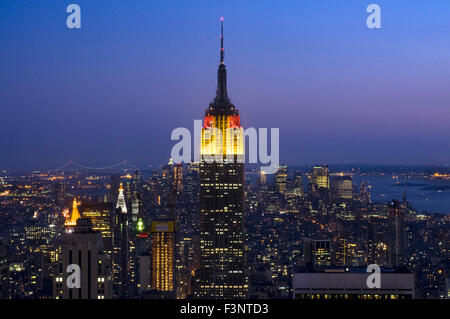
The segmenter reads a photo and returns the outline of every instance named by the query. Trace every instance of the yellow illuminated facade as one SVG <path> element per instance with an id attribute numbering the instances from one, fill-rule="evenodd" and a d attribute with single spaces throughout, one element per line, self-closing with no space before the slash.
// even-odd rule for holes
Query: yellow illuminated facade
<path id="1" fill-rule="evenodd" d="M 218 114 L 216 115 L 207 115 L 204 119 L 204 125 L 201 134 L 201 154 L 204 159 L 207 160 L 206 156 L 215 156 L 216 161 L 223 161 L 227 162 L 234 161 L 236 156 L 243 156 L 244 152 L 244 136 L 243 129 L 240 125 L 240 119 L 239 115 L 234 115 Z"/>
<path id="2" fill-rule="evenodd" d="M 65 224 L 66 227 L 72 227 L 76 226 L 76 221 L 81 217 L 78 208 L 78 204 L 76 200 L 76 198 L 74 198 L 73 203 L 72 212 L 70 218 L 66 219 Z"/>
<path id="3" fill-rule="evenodd" d="M 313 184 L 320 188 L 330 189 L 329 175 L 329 171 L 327 166 L 316 166 L 313 168 L 312 175 L 312 180 Z"/>
<path id="4" fill-rule="evenodd" d="M 175 220 L 160 220 L 151 222 L 152 244 L 152 288 L 164 292 L 174 291 L 174 265 L 175 257 L 174 259 L 175 231 Z"/>
<path id="5" fill-rule="evenodd" d="M 83 217 L 90 218 L 92 225 L 92 230 L 100 232 L 102 237 L 103 247 L 104 250 L 111 258 L 113 249 L 112 245 L 113 237 L 113 231 L 111 225 L 113 207 L 111 203 L 91 202 L 86 202 L 81 205 L 82 213 Z"/>

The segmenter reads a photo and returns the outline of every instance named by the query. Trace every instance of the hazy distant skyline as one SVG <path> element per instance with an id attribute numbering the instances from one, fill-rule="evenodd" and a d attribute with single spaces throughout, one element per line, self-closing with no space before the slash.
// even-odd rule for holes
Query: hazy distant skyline
<path id="1" fill-rule="evenodd" d="M 126 159 L 133 163 L 166 163 L 173 143 L 169 135 L 175 127 L 193 128 L 194 119 L 202 119 L 206 108 L 215 95 L 217 69 L 219 58 L 219 17 L 225 17 L 225 61 L 228 73 L 228 91 L 232 101 L 240 111 L 243 127 L 280 127 L 280 162 L 295 165 L 318 163 L 419 164 L 441 164 L 450 162 L 450 92 L 448 88 L 450 76 L 450 7 L 446 1 L 431 0 L 426 2 L 404 1 L 312 1 L 262 1 L 118 1 L 73 1 L 18 0 L 0 2 L 0 104 L 1 108 L 0 169 L 18 170 L 55 168 L 70 160 L 89 165 L 111 165 Z M 66 29 L 66 7 L 70 2 L 79 4 L 82 11 L 82 30 Z M 369 30 L 366 26 L 366 6 L 371 3 L 378 3 L 382 10 L 382 30 Z"/>

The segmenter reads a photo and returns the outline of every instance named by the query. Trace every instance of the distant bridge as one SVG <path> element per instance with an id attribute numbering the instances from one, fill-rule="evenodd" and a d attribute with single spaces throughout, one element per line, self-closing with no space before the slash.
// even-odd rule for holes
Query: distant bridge
<path id="1" fill-rule="evenodd" d="M 47 195 L 53 191 L 51 190 L 47 190 L 39 193 L 29 193 L 31 194 L 25 193 L 21 194 L 9 193 L 2 193 L 0 194 L 0 198 L 4 197 L 11 198 L 22 198 L 45 197 L 45 195 Z"/>
<path id="2" fill-rule="evenodd" d="M 130 163 L 126 160 L 125 160 L 111 166 L 99 167 L 94 167 L 81 164 L 77 163 L 73 161 L 69 161 L 56 169 L 54 170 L 56 171 L 73 170 L 77 170 L 81 169 L 86 170 L 103 170 L 119 169 L 126 170 L 130 169 L 134 170 L 138 170 L 137 166 Z"/>

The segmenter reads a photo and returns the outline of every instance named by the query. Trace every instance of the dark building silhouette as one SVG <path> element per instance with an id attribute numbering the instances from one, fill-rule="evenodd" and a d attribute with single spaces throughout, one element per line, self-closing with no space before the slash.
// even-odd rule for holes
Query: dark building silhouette
<path id="1" fill-rule="evenodd" d="M 327 239 L 318 240 L 308 239 L 304 239 L 304 263 L 306 267 L 313 266 L 331 266 L 331 240 Z"/>
<path id="2" fill-rule="evenodd" d="M 92 230 L 92 224 L 90 218 L 78 218 L 73 233 L 66 233 L 62 247 L 62 259 L 59 265 L 58 271 L 59 275 L 54 278 L 53 289 L 53 294 L 56 299 L 108 299 L 112 298 L 112 293 L 111 270 L 109 260 L 102 247 L 102 237 L 100 232 Z M 80 287 L 69 287 L 67 283 L 70 275 L 71 277 L 76 273 L 70 273 L 70 265 L 77 265 L 80 269 Z"/>
<path id="3" fill-rule="evenodd" d="M 9 293 L 8 288 L 9 284 L 9 280 L 8 267 L 9 266 L 8 261 L 7 251 L 6 247 L 2 241 L 0 239 L 0 299 L 4 299 L 8 297 Z"/>
<path id="4" fill-rule="evenodd" d="M 405 210 L 399 202 L 394 200 L 388 205 L 389 212 L 388 210 L 389 234 L 389 264 L 395 267 L 399 267 L 404 265 L 405 259 L 405 227 L 404 223 L 405 215 Z"/>

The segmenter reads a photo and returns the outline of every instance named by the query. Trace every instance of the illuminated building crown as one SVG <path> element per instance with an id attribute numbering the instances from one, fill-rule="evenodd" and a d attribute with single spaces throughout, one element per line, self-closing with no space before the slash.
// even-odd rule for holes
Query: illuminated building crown
<path id="1" fill-rule="evenodd" d="M 75 226 L 78 219 L 82 217 L 81 216 L 78 209 L 78 204 L 76 200 L 76 198 L 75 197 L 73 201 L 73 205 L 72 212 L 70 218 L 66 220 L 65 225 L 68 226 Z"/>
<path id="2" fill-rule="evenodd" d="M 118 200 L 117 203 L 116 208 L 121 208 L 121 212 L 123 213 L 127 213 L 127 209 L 125 201 L 124 191 L 122 183 L 120 183 L 119 190 Z"/>

